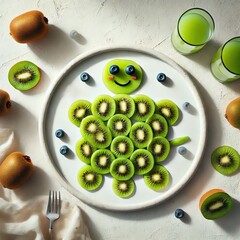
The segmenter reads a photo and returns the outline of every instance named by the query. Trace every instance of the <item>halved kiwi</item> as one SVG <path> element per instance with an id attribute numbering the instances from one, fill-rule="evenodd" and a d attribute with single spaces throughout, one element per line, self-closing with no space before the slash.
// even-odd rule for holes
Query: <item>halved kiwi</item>
<path id="1" fill-rule="evenodd" d="M 118 196 L 122 198 L 127 198 L 133 195 L 133 194 L 135 190 L 135 184 L 133 179 L 126 180 L 124 181 L 120 181 L 116 179 L 113 179 L 112 186 L 113 192 Z"/>
<path id="2" fill-rule="evenodd" d="M 207 219 L 212 220 L 220 218 L 226 215 L 232 210 L 233 206 L 233 201 L 230 195 L 227 194 L 227 193 L 220 189 L 211 189 L 211 190 L 207 192 L 200 198 L 199 205 L 200 210 L 203 216 Z"/>
<path id="3" fill-rule="evenodd" d="M 122 157 L 126 158 L 130 157 L 134 150 L 134 146 L 133 143 L 130 138 L 129 138 L 125 136 L 118 136 L 114 138 L 111 144 L 111 146 L 110 148 L 112 153 L 118 158 Z"/>
<path id="4" fill-rule="evenodd" d="M 82 119 L 91 114 L 91 103 L 89 101 L 85 100 L 78 100 L 74 102 L 73 102 L 70 107 L 68 111 L 68 116 L 70 121 L 75 125 L 79 127 L 81 123 Z"/>
<path id="5" fill-rule="evenodd" d="M 119 94 L 115 96 L 114 99 L 116 103 L 116 113 L 122 114 L 129 118 L 131 118 L 135 111 L 135 105 L 134 101 L 131 96 L 130 96 L 126 94 Z"/>
<path id="6" fill-rule="evenodd" d="M 153 168 L 154 164 L 154 158 L 153 156 L 148 150 L 144 149 L 138 149 L 134 151 L 130 158 L 131 161 L 133 162 L 135 170 L 135 174 L 139 175 L 143 175 L 149 172 Z"/>
<path id="7" fill-rule="evenodd" d="M 95 171 L 94 170 L 91 166 L 87 165 L 85 165 L 79 170 L 78 175 L 78 182 L 82 188 L 83 188 L 90 191 L 99 189 L 102 184 L 103 180 L 103 176 Z"/>
<path id="8" fill-rule="evenodd" d="M 145 121 L 154 114 L 155 110 L 155 104 L 151 98 L 145 95 L 136 95 L 133 99 L 135 103 L 135 113 L 133 114 L 133 118 L 137 121 L 143 122 L 144 121 Z"/>
<path id="9" fill-rule="evenodd" d="M 130 131 L 129 136 L 133 142 L 134 146 L 138 148 L 144 148 L 148 146 L 148 145 L 151 141 L 153 137 L 152 129 L 151 128 L 147 123 L 141 122 L 137 122 L 133 124 Z"/>
<path id="10" fill-rule="evenodd" d="M 170 146 L 169 142 L 166 138 L 162 137 L 156 137 L 152 139 L 152 140 L 149 144 L 147 148 L 152 154 L 154 157 L 156 163 L 161 162 L 165 160 L 169 154 L 170 150 Z"/>
<path id="11" fill-rule="evenodd" d="M 0 90 L 0 115 L 3 115 L 7 113 L 10 109 L 12 105 L 11 102 L 9 94 L 5 91 L 1 89 Z"/>
<path id="12" fill-rule="evenodd" d="M 170 126 L 174 125 L 177 121 L 179 117 L 179 110 L 177 105 L 172 101 L 168 99 L 163 99 L 165 100 L 161 100 L 156 103 L 156 113 L 157 113 L 163 116 L 167 121 Z"/>
<path id="13" fill-rule="evenodd" d="M 94 99 L 94 100 L 92 104 L 92 108 L 91 108 L 93 115 L 100 117 L 103 121 L 105 121 L 107 120 L 115 114 L 116 109 L 116 105 L 115 101 L 111 96 L 107 95 L 101 95 Z"/>
<path id="14" fill-rule="evenodd" d="M 163 190 L 169 183 L 170 180 L 170 176 L 168 171 L 164 166 L 160 165 L 155 165 L 152 170 L 148 173 L 144 175 L 144 181 L 147 186 L 151 189 L 155 191 Z"/>
<path id="15" fill-rule="evenodd" d="M 12 86 L 17 89 L 23 91 L 31 89 L 36 86 L 39 82 L 41 78 L 41 72 L 40 68 L 33 63 L 29 61 L 21 61 L 12 66 L 9 71 L 8 76 L 9 81 Z"/>
<path id="16" fill-rule="evenodd" d="M 123 181 L 124 180 L 129 180 L 134 174 L 134 167 L 133 163 L 129 160 L 125 158 L 116 158 L 112 163 L 110 167 L 110 173 L 115 179 Z"/>
<path id="17" fill-rule="evenodd" d="M 107 149 L 100 149 L 96 151 L 92 154 L 91 161 L 91 165 L 95 171 L 101 174 L 106 174 L 110 172 L 110 166 L 112 162 L 115 158 L 115 157 L 111 151 Z"/>
<path id="18" fill-rule="evenodd" d="M 168 124 L 165 118 L 159 114 L 155 114 L 146 120 L 146 121 L 150 126 L 152 128 L 153 134 L 154 137 L 159 136 L 166 137 L 168 133 Z"/>
<path id="19" fill-rule="evenodd" d="M 131 120 L 126 116 L 122 114 L 117 114 L 113 116 L 108 120 L 108 121 L 107 125 L 111 131 L 112 132 L 112 136 L 114 137 L 122 135 L 127 136 L 131 128 Z"/>
<path id="20" fill-rule="evenodd" d="M 230 175 L 234 173 L 239 169 L 240 163 L 240 157 L 238 152 L 233 148 L 229 146 L 220 146 L 214 150 L 211 156 L 211 162 L 213 167 L 220 173 L 224 175 Z"/>

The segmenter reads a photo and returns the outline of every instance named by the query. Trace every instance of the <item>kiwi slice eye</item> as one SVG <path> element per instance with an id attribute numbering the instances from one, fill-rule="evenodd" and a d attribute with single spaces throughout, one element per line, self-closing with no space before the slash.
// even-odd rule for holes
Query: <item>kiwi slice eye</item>
<path id="1" fill-rule="evenodd" d="M 133 194 L 135 190 L 135 184 L 133 179 L 126 180 L 124 181 L 120 181 L 116 179 L 113 179 L 112 188 L 115 194 L 120 197 L 123 198 L 127 198 L 133 195 Z"/>
<path id="2" fill-rule="evenodd" d="M 129 95 L 125 94 L 119 94 L 115 96 L 114 99 L 116 103 L 116 113 L 122 114 L 129 118 L 134 114 L 135 110 L 135 104 L 133 99 Z"/>
<path id="3" fill-rule="evenodd" d="M 154 115 L 147 119 L 146 121 L 150 126 L 152 128 L 153 134 L 154 137 L 159 136 L 166 137 L 168 133 L 168 124 L 165 118 L 159 114 L 154 114 Z"/>
<path id="4" fill-rule="evenodd" d="M 237 151 L 233 148 L 229 146 L 220 146 L 214 150 L 211 156 L 211 161 L 212 165 L 216 171 L 217 170 L 220 173 L 224 175 L 230 175 L 234 173 L 239 169 L 240 161 L 240 157 Z"/>
<path id="5" fill-rule="evenodd" d="M 10 84 L 15 88 L 22 91 L 31 89 L 37 85 L 41 78 L 41 72 L 39 68 L 33 63 L 29 61 L 21 61 L 12 66 L 10 70 L 9 69 L 8 77 Z"/>

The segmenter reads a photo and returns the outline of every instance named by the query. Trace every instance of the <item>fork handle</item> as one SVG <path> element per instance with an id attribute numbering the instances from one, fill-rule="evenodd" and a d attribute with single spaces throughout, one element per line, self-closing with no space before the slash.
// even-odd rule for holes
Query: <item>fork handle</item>
<path id="1" fill-rule="evenodd" d="M 53 240 L 53 231 L 51 230 L 53 230 L 50 226 L 49 228 L 49 234 L 50 240 Z"/>

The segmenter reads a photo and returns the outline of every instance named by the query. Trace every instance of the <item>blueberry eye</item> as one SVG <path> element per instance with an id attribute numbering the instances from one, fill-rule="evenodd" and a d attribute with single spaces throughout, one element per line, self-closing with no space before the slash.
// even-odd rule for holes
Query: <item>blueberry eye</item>
<path id="1" fill-rule="evenodd" d="M 55 136 L 58 138 L 62 138 L 64 135 L 64 131 L 62 129 L 58 129 L 57 131 L 56 129 Z"/>
<path id="2" fill-rule="evenodd" d="M 131 65 L 127 66 L 125 71 L 126 71 L 127 74 L 132 75 L 133 75 L 135 71 L 135 67 Z"/>
<path id="3" fill-rule="evenodd" d="M 85 81 L 89 80 L 90 77 L 88 73 L 86 72 L 82 72 L 80 75 L 80 79 L 83 81 Z"/>
<path id="4" fill-rule="evenodd" d="M 60 153 L 63 155 L 65 155 L 69 152 L 69 148 L 68 147 L 64 145 L 64 147 L 63 145 L 60 149 Z"/>
<path id="5" fill-rule="evenodd" d="M 157 80 L 160 82 L 162 82 L 166 80 L 166 75 L 163 73 L 159 73 L 157 76 Z"/>
<path id="6" fill-rule="evenodd" d="M 111 74 L 117 74 L 119 71 L 119 67 L 116 65 L 112 65 L 109 70 Z"/>

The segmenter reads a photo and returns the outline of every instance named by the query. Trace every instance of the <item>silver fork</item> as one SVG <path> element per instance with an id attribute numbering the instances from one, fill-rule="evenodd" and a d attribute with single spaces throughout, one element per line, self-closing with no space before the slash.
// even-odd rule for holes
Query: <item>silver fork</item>
<path id="1" fill-rule="evenodd" d="M 61 199 L 60 192 L 54 191 L 49 191 L 48 206 L 47 205 L 46 215 L 49 220 L 49 233 L 52 240 L 52 232 L 54 220 L 55 222 L 60 216 L 61 203 Z"/>

